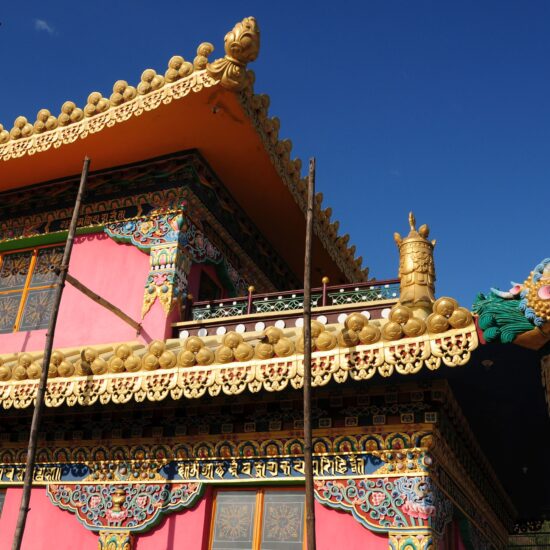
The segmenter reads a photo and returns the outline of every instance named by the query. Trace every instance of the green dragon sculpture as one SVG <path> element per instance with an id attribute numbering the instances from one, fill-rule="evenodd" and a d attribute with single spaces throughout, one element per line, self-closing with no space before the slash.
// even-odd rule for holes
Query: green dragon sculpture
<path id="1" fill-rule="evenodd" d="M 533 349 L 540 349 L 550 341 L 550 258 L 546 258 L 537 265 L 523 284 L 514 284 L 508 293 L 493 288 L 488 295 L 479 294 L 473 306 L 473 310 L 478 316 L 478 326 L 483 332 L 483 336 L 487 342 L 498 341 L 502 343 L 515 343 Z"/>

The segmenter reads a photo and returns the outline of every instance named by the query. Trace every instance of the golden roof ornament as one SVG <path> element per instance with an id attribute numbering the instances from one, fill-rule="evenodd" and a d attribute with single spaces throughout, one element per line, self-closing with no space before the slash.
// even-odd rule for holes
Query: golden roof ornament
<path id="1" fill-rule="evenodd" d="M 429 227 L 425 224 L 416 229 L 416 221 L 414 215 L 411 211 L 409 217 L 410 231 L 408 236 L 403 239 L 399 233 L 394 233 L 394 238 L 399 249 L 400 259 L 399 271 L 400 285 L 400 303 L 409 307 L 420 317 L 425 317 L 432 312 L 432 307 L 435 300 L 435 270 L 433 256 L 433 250 L 436 244 L 436 240 L 428 241 Z"/>
<path id="2" fill-rule="evenodd" d="M 224 38 L 226 56 L 216 60 L 212 63 L 206 65 L 207 73 L 213 78 L 220 81 L 223 86 L 231 90 L 240 91 L 247 87 L 250 81 L 249 75 L 246 69 L 246 65 L 256 59 L 259 53 L 260 39 L 259 27 L 254 17 L 247 17 L 237 24 Z"/>

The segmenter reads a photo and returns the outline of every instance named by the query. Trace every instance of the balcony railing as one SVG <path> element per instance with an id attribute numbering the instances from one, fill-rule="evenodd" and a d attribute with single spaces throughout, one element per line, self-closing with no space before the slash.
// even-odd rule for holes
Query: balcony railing
<path id="1" fill-rule="evenodd" d="M 303 290 L 298 290 L 260 294 L 253 294 L 254 290 L 252 286 L 247 296 L 210 301 L 187 303 L 186 320 L 191 321 L 199 321 L 265 313 L 282 313 L 303 308 Z M 319 288 L 312 289 L 311 304 L 313 308 L 340 305 L 348 305 L 386 300 L 396 300 L 399 295 L 399 279 L 332 286 L 325 283 Z"/>

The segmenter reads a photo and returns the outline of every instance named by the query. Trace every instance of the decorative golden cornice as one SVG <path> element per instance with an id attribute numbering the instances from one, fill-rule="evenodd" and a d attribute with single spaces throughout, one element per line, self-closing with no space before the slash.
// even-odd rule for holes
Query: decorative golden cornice
<path id="1" fill-rule="evenodd" d="M 96 132 L 103 128 L 128 119 L 133 114 L 137 116 L 160 105 L 182 97 L 191 91 L 197 92 L 208 83 L 218 83 L 231 90 L 240 91 L 250 84 L 249 76 L 245 66 L 257 58 L 259 51 L 259 30 L 254 17 L 249 17 L 240 22 L 225 36 L 225 57 L 208 64 L 208 57 L 214 50 L 213 45 L 207 42 L 201 43 L 197 49 L 197 55 L 192 63 L 179 56 L 173 56 L 163 77 L 150 68 L 143 71 L 140 82 L 135 87 L 122 80 L 115 81 L 111 96 L 105 99 L 100 92 L 91 92 L 85 106 L 79 109 L 73 101 L 67 101 L 62 105 L 60 114 L 56 117 L 47 109 L 42 109 L 38 112 L 36 120 L 32 125 L 24 116 L 17 117 L 12 128 L 8 131 L 0 123 L 0 159 L 4 160 L 47 150 L 52 142 L 57 147 Z M 194 73 L 195 77 L 192 87 L 184 87 L 186 91 L 176 89 L 171 93 L 173 84 L 183 79 L 189 79 Z M 112 111 L 112 116 L 102 117 L 104 124 L 85 124 L 91 119 L 108 112 Z M 139 102 L 139 98 L 160 91 L 153 100 Z M 61 130 L 75 125 L 72 132 Z M 48 135 L 48 139 L 35 139 L 43 135 Z M 131 108 L 120 108 L 131 103 Z"/>
<path id="2" fill-rule="evenodd" d="M 207 56 L 213 52 L 213 45 L 204 42 L 197 48 L 197 55 L 192 64 L 179 55 L 171 58 L 164 76 L 158 74 L 152 69 L 147 69 L 142 73 L 141 80 L 136 87 L 129 85 L 126 81 L 120 80 L 113 85 L 113 93 L 107 99 L 99 92 L 91 92 L 85 106 L 79 109 L 73 101 L 67 101 L 62 105 L 60 114 L 56 117 L 47 109 L 42 109 L 38 112 L 36 121 L 32 125 L 24 116 L 17 117 L 12 128 L 9 132 L 0 124 L 0 161 L 47 150 L 52 144 L 56 147 L 83 138 L 104 128 L 126 120 L 133 115 L 137 116 L 160 105 L 185 96 L 191 91 L 198 92 L 205 86 L 212 85 L 219 80 L 200 73 L 204 71 L 207 61 Z M 188 86 L 172 86 L 183 79 L 187 81 Z M 150 94 L 154 95 L 147 100 L 142 100 Z M 91 121 L 99 117 L 99 122 Z"/>
<path id="3" fill-rule="evenodd" d="M 218 339 L 191 337 L 186 340 L 153 341 L 147 348 L 138 343 L 87 347 L 54 352 L 51 359 L 46 404 L 50 406 L 102 403 L 124 403 L 132 399 L 158 401 L 170 396 L 175 399 L 201 397 L 207 393 L 213 397 L 221 393 L 232 395 L 244 392 L 281 391 L 287 387 L 300 388 L 303 382 L 303 335 L 301 330 L 284 331 L 270 326 L 263 332 L 244 335 L 231 332 Z M 394 374 L 415 374 L 425 367 L 434 371 L 444 364 L 451 367 L 465 365 L 478 344 L 475 326 L 471 323 L 465 327 L 432 334 L 428 333 L 412 337 L 397 338 L 393 330 L 388 335 L 360 314 L 351 314 L 343 327 L 338 325 L 326 326 L 316 322 L 312 325 L 313 347 L 313 386 L 323 386 L 332 381 L 343 383 L 349 380 L 367 380 L 378 374 L 386 378 Z M 0 401 L 4 408 L 24 408 L 32 404 L 41 370 L 41 354 L 24 353 L 0 358 Z"/>
<path id="4" fill-rule="evenodd" d="M 10 134 L 0 124 L 0 162 L 44 152 L 52 148 L 58 148 L 128 120 L 134 116 L 139 116 L 160 106 L 185 97 L 191 92 L 195 93 L 219 83 L 208 75 L 204 70 L 194 71 L 192 66 L 183 71 L 178 61 L 183 58 L 173 57 L 170 62 L 171 67 L 179 66 L 180 73 L 185 75 L 172 82 L 163 79 L 161 88 L 152 70 L 147 70 L 142 74 L 141 93 L 134 87 L 129 85 L 124 81 L 117 81 L 113 87 L 113 93 L 109 99 L 103 98 L 97 91 L 90 94 L 87 105 L 82 110 L 70 101 L 64 103 L 58 118 L 53 117 L 45 108 L 39 111 L 34 127 L 23 117 L 18 117 Z"/>

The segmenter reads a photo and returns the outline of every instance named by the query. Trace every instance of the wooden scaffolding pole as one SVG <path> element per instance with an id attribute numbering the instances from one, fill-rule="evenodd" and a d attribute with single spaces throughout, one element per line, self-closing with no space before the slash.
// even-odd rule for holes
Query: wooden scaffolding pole
<path id="1" fill-rule="evenodd" d="M 43 411 L 47 380 L 59 307 L 65 282 L 77 225 L 81 204 L 85 189 L 91 159 L 85 157 L 79 187 L 70 225 L 61 265 L 58 270 L 54 298 L 52 315 L 49 322 L 41 373 L 32 419 L 26 462 L 23 491 L 17 523 L 12 546 L 12 550 L 20 550 L 26 523 L 29 506 L 39 428 Z"/>
<path id="2" fill-rule="evenodd" d="M 311 158 L 309 164 L 308 191 L 306 221 L 305 255 L 304 268 L 304 299 L 303 303 L 304 311 L 303 323 L 304 337 L 304 369 L 303 402 L 304 440 L 305 484 L 306 502 L 306 526 L 307 550 L 316 550 L 313 474 L 312 449 L 311 406 L 311 265 L 313 230 L 313 224 L 315 185 L 315 158 Z"/>
<path id="3" fill-rule="evenodd" d="M 81 292 L 95 302 L 114 314 L 136 330 L 136 334 L 139 335 L 141 331 L 141 324 L 133 319 L 119 308 L 90 289 L 69 273 L 67 271 L 66 276 L 66 282 Z"/>

